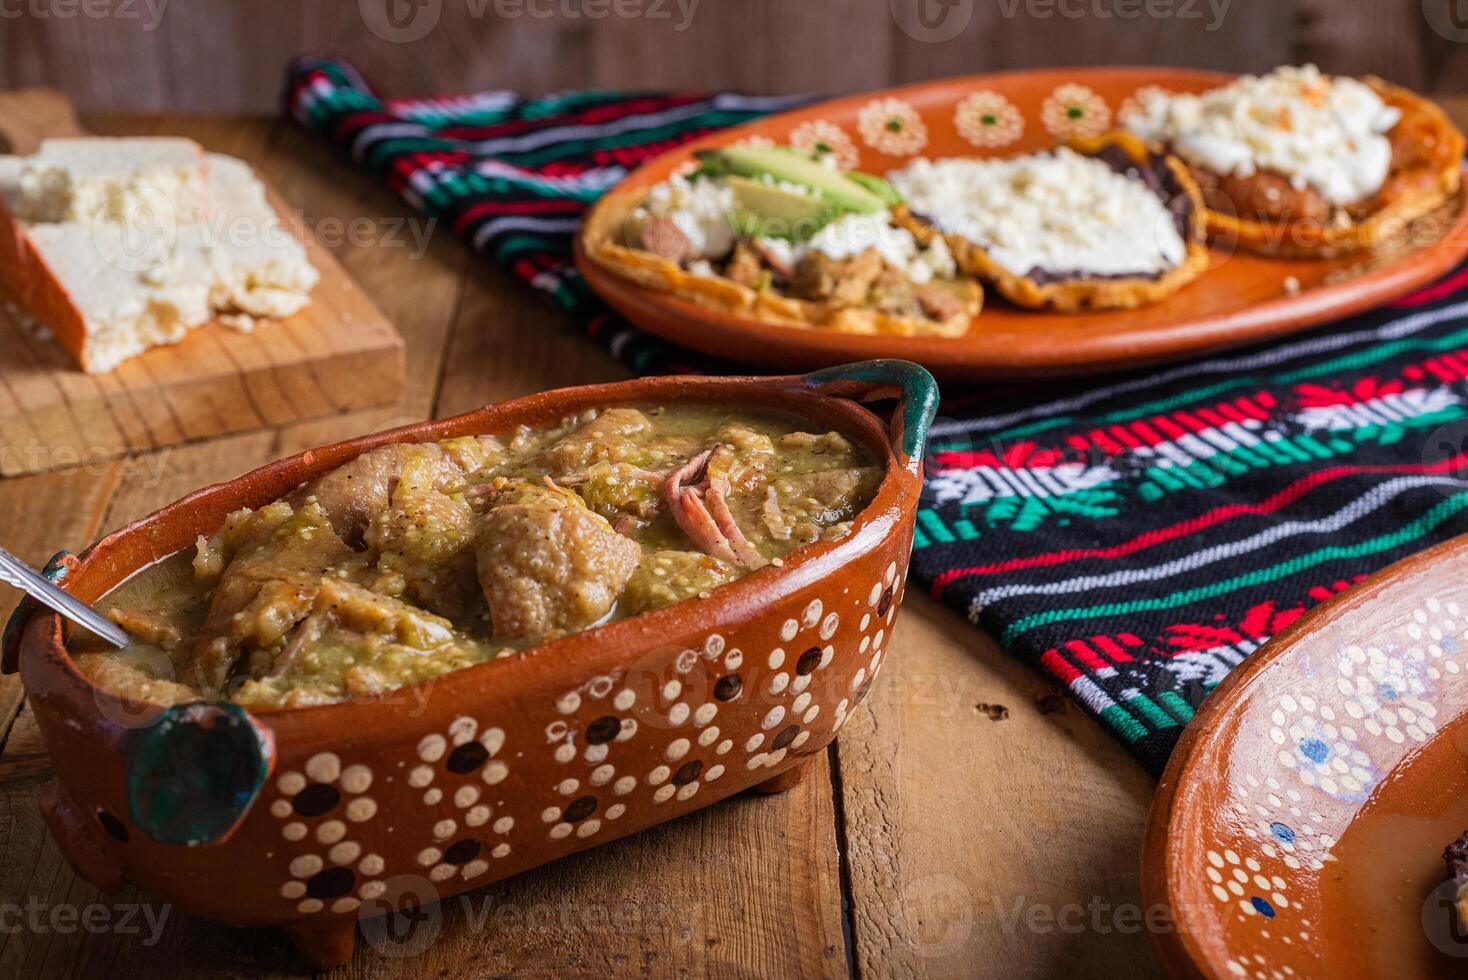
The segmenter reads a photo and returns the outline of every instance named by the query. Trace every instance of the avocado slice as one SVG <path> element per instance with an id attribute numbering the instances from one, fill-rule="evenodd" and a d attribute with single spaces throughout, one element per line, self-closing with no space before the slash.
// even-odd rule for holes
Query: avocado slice
<path id="1" fill-rule="evenodd" d="M 854 171 L 846 174 L 848 179 L 857 183 L 881 199 L 887 207 L 893 207 L 903 203 L 905 199 L 899 191 L 888 181 L 875 175 Z"/>
<path id="2" fill-rule="evenodd" d="M 839 210 L 830 200 L 816 193 L 802 194 L 749 177 L 731 175 L 724 179 L 737 197 L 739 208 L 731 218 L 731 223 L 740 234 L 752 237 L 784 238 L 799 241 L 808 238 L 831 221 Z"/>
<path id="3" fill-rule="evenodd" d="M 712 171 L 757 179 L 765 176 L 811 188 L 827 199 L 841 212 L 867 213 L 881 210 L 888 205 L 883 198 L 845 175 L 834 172 L 810 157 L 788 148 L 768 148 L 741 146 L 733 146 L 697 154 L 704 166 Z"/>

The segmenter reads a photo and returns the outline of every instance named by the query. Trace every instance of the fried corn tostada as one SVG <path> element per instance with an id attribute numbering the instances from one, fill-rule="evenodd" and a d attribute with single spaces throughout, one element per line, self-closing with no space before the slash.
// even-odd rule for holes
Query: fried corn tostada
<path id="1" fill-rule="evenodd" d="M 1209 233 L 1217 239 L 1256 251 L 1286 257 L 1329 257 L 1386 244 L 1405 235 L 1409 223 L 1441 205 L 1460 189 L 1464 137 L 1437 106 L 1407 90 L 1374 77 L 1328 76 L 1311 65 L 1280 68 L 1264 76 L 1249 76 L 1197 95 L 1171 93 L 1158 89 L 1140 92 L 1121 116 L 1121 125 L 1143 138 L 1161 144 L 1184 161 L 1204 191 Z"/>
<path id="2" fill-rule="evenodd" d="M 962 271 L 942 240 L 922 242 L 891 219 L 899 198 L 887 182 L 870 174 L 839 174 L 811 155 L 791 148 L 733 147 L 699 153 L 699 168 L 648 188 L 612 193 L 595 206 L 582 229 L 582 245 L 591 259 L 624 279 L 712 308 L 766 322 L 855 333 L 953 337 L 964 333 L 982 306 L 982 287 Z"/>
<path id="3" fill-rule="evenodd" d="M 1207 267 L 1199 191 L 1181 163 L 1125 133 L 1110 133 L 1096 138 L 1072 141 L 1054 150 L 1005 158 L 919 159 L 888 177 L 907 202 L 896 210 L 897 221 L 921 242 L 945 240 L 963 270 L 994 286 L 1000 294 L 1021 307 L 1069 312 L 1131 308 L 1158 301 L 1194 279 Z"/>

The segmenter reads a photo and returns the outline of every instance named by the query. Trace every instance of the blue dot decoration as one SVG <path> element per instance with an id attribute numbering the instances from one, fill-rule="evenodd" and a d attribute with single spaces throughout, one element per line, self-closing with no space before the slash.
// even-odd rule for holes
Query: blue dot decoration
<path id="1" fill-rule="evenodd" d="M 1276 912 L 1272 905 L 1266 900 L 1259 896 L 1254 896 L 1249 900 L 1257 912 L 1266 918 L 1272 919 L 1276 916 Z"/>
<path id="2" fill-rule="evenodd" d="M 1281 822 L 1276 821 L 1270 824 L 1270 830 L 1277 839 L 1286 844 L 1293 844 L 1296 838 L 1296 833 L 1292 828 Z"/>
<path id="3" fill-rule="evenodd" d="M 1381 682 L 1379 685 L 1379 693 L 1381 700 L 1389 703 L 1398 700 L 1401 695 L 1399 688 L 1394 684 L 1390 682 Z"/>
<path id="4" fill-rule="evenodd" d="M 1323 763 L 1328 757 L 1330 753 L 1329 747 L 1322 741 L 1316 738 L 1304 738 L 1299 743 L 1299 748 L 1302 754 L 1318 765 Z"/>

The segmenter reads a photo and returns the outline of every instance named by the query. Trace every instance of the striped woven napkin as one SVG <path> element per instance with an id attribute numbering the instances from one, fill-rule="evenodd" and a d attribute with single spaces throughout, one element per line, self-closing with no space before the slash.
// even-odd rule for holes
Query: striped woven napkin
<path id="1" fill-rule="evenodd" d="M 933 439 L 912 567 L 915 578 L 1023 658 L 1055 677 L 1154 774 L 1160 772 L 1186 721 L 1233 666 L 1304 611 L 1399 558 L 1468 529 L 1468 279 L 1468 268 L 1387 307 L 1266 346 L 1094 383 L 1067 383 L 1063 397 L 1010 396 L 948 389 Z M 413 100 L 383 99 L 345 62 L 304 57 L 290 67 L 284 104 L 296 119 L 573 315 L 589 335 L 641 374 L 716 370 L 720 366 L 641 332 L 608 312 L 570 265 L 572 237 L 584 207 L 639 163 L 702 134 L 800 104 L 800 98 L 578 92 L 531 100 L 503 92 Z M 1383 689 L 1385 702 L 1407 694 Z"/>

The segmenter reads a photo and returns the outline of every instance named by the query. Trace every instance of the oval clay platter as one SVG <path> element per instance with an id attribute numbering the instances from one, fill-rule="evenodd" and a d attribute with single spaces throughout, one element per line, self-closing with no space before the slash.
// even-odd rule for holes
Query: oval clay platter
<path id="1" fill-rule="evenodd" d="M 1466 535 L 1404 560 L 1303 616 L 1232 673 L 1211 695 L 1188 728 L 1165 772 L 1148 821 L 1143 872 L 1144 904 L 1170 907 L 1174 928 L 1153 933 L 1157 949 L 1172 976 L 1221 978 L 1332 977 L 1336 980 L 1435 979 L 1468 975 L 1468 930 L 1456 927 L 1442 853 L 1468 826 L 1468 544 Z"/>
<path id="2" fill-rule="evenodd" d="M 616 310 L 642 328 L 689 348 L 782 371 L 885 356 L 917 361 L 945 380 L 982 380 L 1100 373 L 1155 363 L 1281 335 L 1377 305 L 1405 293 L 1450 270 L 1468 251 L 1468 210 L 1461 195 L 1415 225 L 1404 248 L 1326 260 L 1283 260 L 1215 246 L 1208 272 L 1162 302 L 1135 310 L 1072 314 L 1024 310 L 1008 304 L 990 288 L 967 334 L 954 338 L 859 335 L 763 323 L 644 289 L 603 270 L 585 255 L 578 237 L 576 263 L 589 285 Z M 1045 149 L 1070 136 L 1094 134 L 1110 128 L 1127 99 L 1148 86 L 1195 93 L 1225 83 L 1231 76 L 1209 72 L 1147 68 L 1079 68 L 975 76 L 922 84 L 830 101 L 720 132 L 655 159 L 628 176 L 616 190 L 651 187 L 690 162 L 696 150 L 750 141 L 829 148 L 845 168 L 883 174 L 918 157 L 1005 156 Z"/>

